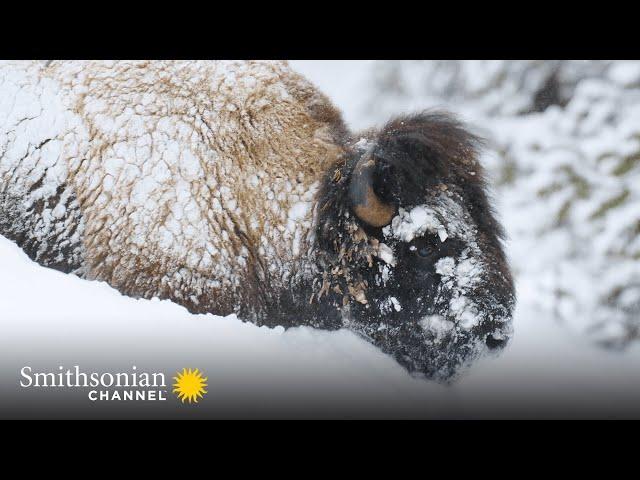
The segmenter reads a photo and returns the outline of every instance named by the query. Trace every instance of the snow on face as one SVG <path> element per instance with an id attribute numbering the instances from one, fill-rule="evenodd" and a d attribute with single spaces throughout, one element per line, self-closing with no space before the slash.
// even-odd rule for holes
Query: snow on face
<path id="1" fill-rule="evenodd" d="M 376 256 L 384 262 L 392 267 L 396 267 L 396 260 L 393 249 L 386 244 L 382 243 L 377 247 Z"/>
<path id="2" fill-rule="evenodd" d="M 449 334 L 455 327 L 454 323 L 442 316 L 437 314 L 435 315 L 428 315 L 423 317 L 419 322 L 420 326 L 426 331 L 432 334 L 436 343 L 441 342 L 445 336 Z"/>
<path id="3" fill-rule="evenodd" d="M 392 219 L 391 228 L 394 237 L 406 243 L 410 242 L 415 238 L 423 235 L 427 232 L 442 231 L 446 239 L 446 231 L 443 226 L 437 218 L 436 212 L 424 206 L 418 206 L 407 212 L 401 208 L 397 216 Z"/>
<path id="4" fill-rule="evenodd" d="M 482 324 L 486 319 L 483 310 L 474 299 L 474 292 L 482 283 L 486 276 L 482 253 L 476 241 L 477 229 L 470 221 L 467 211 L 454 200 L 451 195 L 445 192 L 439 195 L 433 203 L 420 205 L 408 209 L 400 208 L 390 225 L 383 229 L 385 240 L 397 248 L 403 243 L 410 243 L 422 237 L 431 237 L 441 244 L 454 240 L 462 241 L 464 248 L 455 256 L 446 256 L 438 259 L 433 266 L 434 271 L 440 278 L 437 297 L 449 299 L 437 315 L 428 315 L 419 321 L 422 328 L 432 333 L 435 339 L 440 339 L 445 332 L 468 331 Z M 415 251 L 416 247 L 411 247 L 410 251 Z"/>
<path id="5" fill-rule="evenodd" d="M 449 237 L 458 238 L 467 241 L 475 241 L 476 230 L 469 220 L 469 215 L 452 197 L 450 193 L 441 193 L 435 200 L 433 204 L 418 205 L 410 209 L 399 208 L 398 213 L 392 220 L 391 224 L 383 229 L 384 238 L 393 238 L 408 243 L 417 238 L 429 234 L 438 235 L 441 242 L 445 242 Z"/>
<path id="6" fill-rule="evenodd" d="M 382 302 L 380 306 L 382 313 L 388 313 L 393 311 L 400 312 L 403 308 L 401 304 L 398 299 L 394 296 L 390 296 Z"/>
<path id="7" fill-rule="evenodd" d="M 483 272 L 482 263 L 478 260 L 469 256 L 469 249 L 465 249 L 457 259 L 446 257 L 440 259 L 435 265 L 436 271 L 441 277 L 442 289 L 448 291 L 450 296 L 449 305 L 449 318 L 453 319 L 461 329 L 468 330 L 479 325 L 483 318 L 477 306 L 468 296 L 479 282 Z"/>
<path id="8" fill-rule="evenodd" d="M 471 216 L 459 197 L 447 190 L 425 199 L 425 203 L 399 209 L 389 225 L 383 229 L 383 245 L 393 253 L 394 264 L 379 262 L 375 284 L 381 296 L 374 302 L 379 308 L 377 330 L 366 331 L 370 335 L 386 335 L 384 342 L 399 342 L 412 353 L 402 360 L 410 370 L 425 371 L 433 378 L 451 378 L 485 352 L 505 344 L 512 334 L 510 306 L 490 287 L 494 273 L 479 239 L 478 230 Z M 428 249 L 426 256 L 418 253 L 424 248 Z"/>

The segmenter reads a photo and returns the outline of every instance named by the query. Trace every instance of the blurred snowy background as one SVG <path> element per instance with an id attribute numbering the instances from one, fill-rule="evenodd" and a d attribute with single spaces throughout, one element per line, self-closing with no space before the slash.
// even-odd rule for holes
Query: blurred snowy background
<path id="1" fill-rule="evenodd" d="M 41 363 L 42 368 L 77 365 L 146 365 L 148 369 L 198 367 L 210 377 L 209 412 L 224 417 L 226 405 L 233 403 L 233 413 L 258 416 L 290 407 L 292 415 L 470 417 L 483 416 L 601 416 L 640 415 L 640 61 L 290 61 L 291 65 L 319 86 L 342 111 L 353 131 L 383 124 L 393 115 L 435 107 L 452 111 L 488 141 L 483 161 L 489 173 L 498 210 L 509 236 L 507 250 L 515 275 L 518 294 L 513 341 L 499 357 L 482 359 L 453 387 L 445 387 L 409 377 L 394 361 L 348 331 L 325 332 L 302 328 L 288 330 L 259 328 L 230 316 L 192 315 L 172 303 L 125 298 L 105 284 L 85 281 L 37 266 L 9 241 L 0 237 L 0 372 L 5 395 L 23 403 L 26 398 L 6 386 L 16 384 L 21 365 Z M 10 410 L 0 411 L 0 416 L 11 416 Z"/>

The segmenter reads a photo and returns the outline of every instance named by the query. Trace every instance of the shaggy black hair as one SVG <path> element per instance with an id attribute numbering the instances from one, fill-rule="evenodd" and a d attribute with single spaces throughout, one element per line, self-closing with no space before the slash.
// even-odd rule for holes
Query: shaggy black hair
<path id="1" fill-rule="evenodd" d="M 484 146 L 484 140 L 469 132 L 453 115 L 440 112 L 425 112 L 397 118 L 387 123 L 378 136 L 374 153 L 378 160 L 378 183 L 376 187 L 381 196 L 400 205 L 416 205 L 438 184 L 443 184 L 457 187 L 464 201 L 480 230 L 487 232 L 497 241 L 504 238 L 504 233 L 487 198 L 487 187 L 483 168 L 477 159 L 480 151 Z"/>

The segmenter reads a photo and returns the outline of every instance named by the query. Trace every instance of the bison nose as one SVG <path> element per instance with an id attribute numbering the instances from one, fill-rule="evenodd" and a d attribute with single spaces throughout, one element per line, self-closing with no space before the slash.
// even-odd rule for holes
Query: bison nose
<path id="1" fill-rule="evenodd" d="M 493 350 L 501 348 L 505 345 L 506 341 L 506 339 L 502 339 L 493 337 L 490 333 L 486 338 L 485 342 L 489 349 Z"/>

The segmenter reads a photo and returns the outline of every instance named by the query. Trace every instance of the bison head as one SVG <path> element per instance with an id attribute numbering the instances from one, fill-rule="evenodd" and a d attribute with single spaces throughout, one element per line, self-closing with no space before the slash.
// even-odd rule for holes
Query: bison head
<path id="1" fill-rule="evenodd" d="M 446 381 L 484 351 L 501 349 L 511 334 L 511 315 L 515 300 L 514 287 L 501 243 L 503 233 L 488 202 L 482 168 L 477 159 L 481 141 L 450 116 L 440 113 L 424 113 L 393 120 L 380 131 L 354 139 L 349 158 L 326 180 L 320 201 L 318 240 L 325 259 L 323 277 L 317 295 L 342 310 L 345 326 L 361 334 L 395 358 L 411 372 Z"/>

